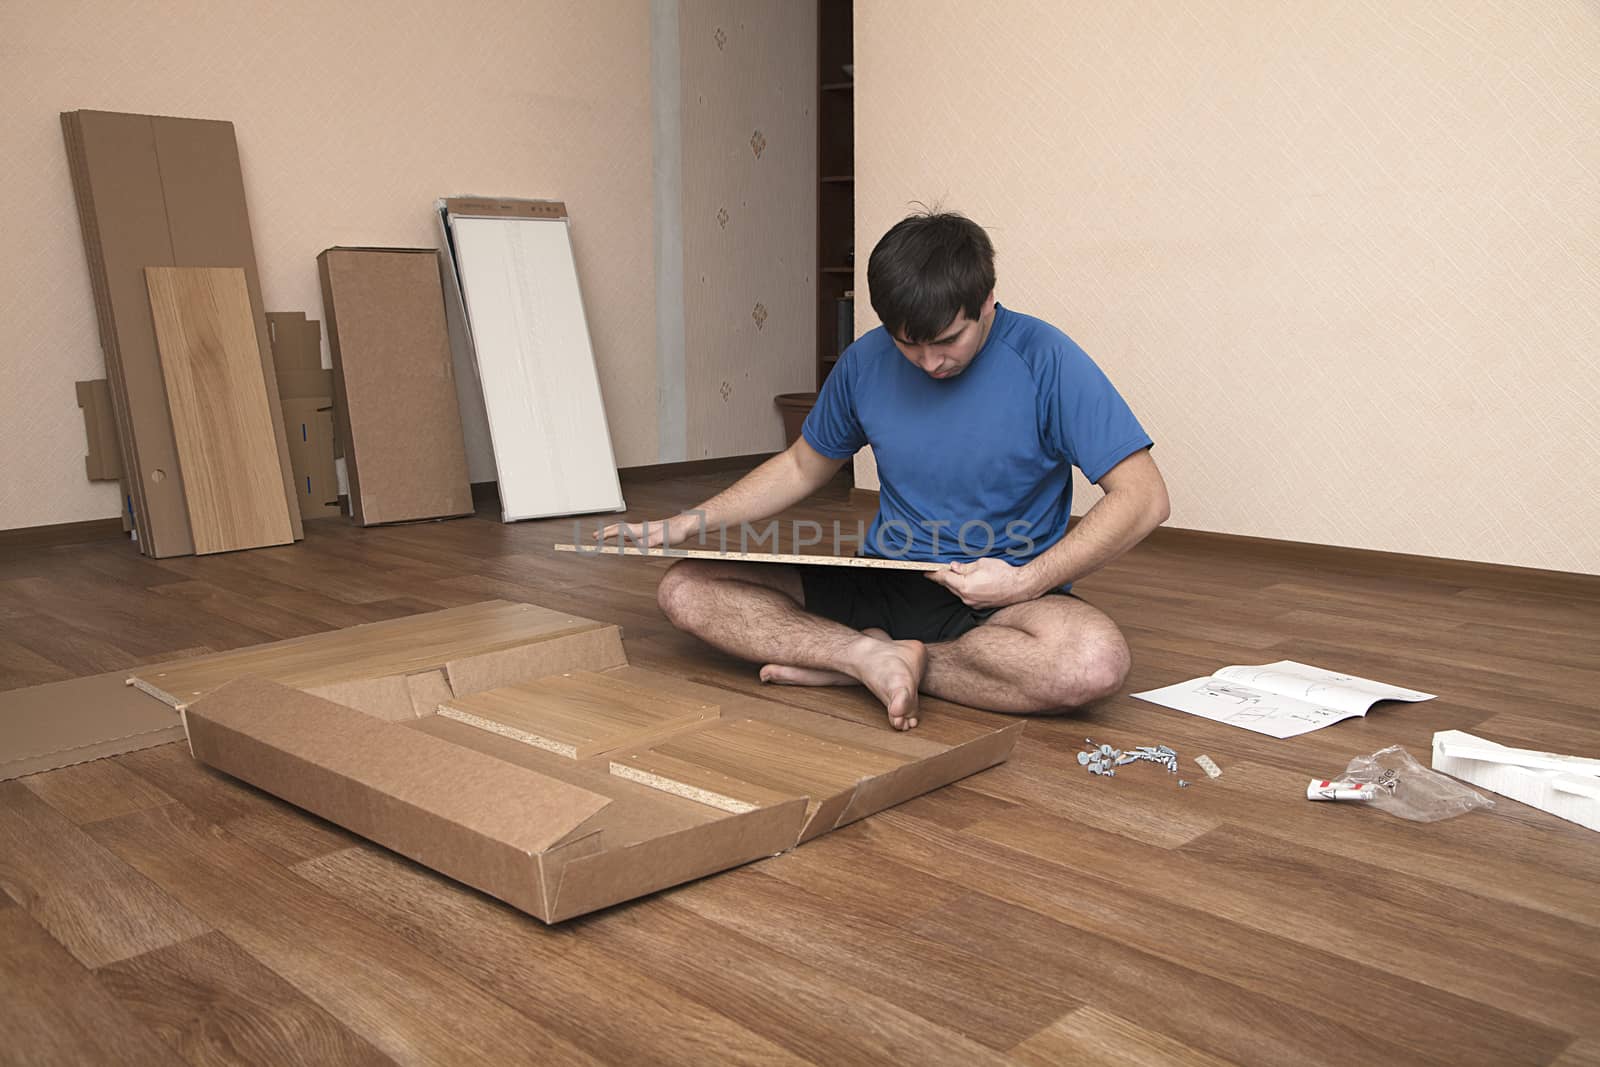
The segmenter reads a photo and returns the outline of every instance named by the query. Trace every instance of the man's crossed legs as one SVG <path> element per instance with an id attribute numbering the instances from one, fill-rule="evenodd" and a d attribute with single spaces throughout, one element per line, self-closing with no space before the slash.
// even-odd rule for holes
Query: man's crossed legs
<path id="1" fill-rule="evenodd" d="M 815 685 L 863 684 L 883 703 L 896 730 L 916 726 L 918 691 L 977 708 L 1020 714 L 1051 713 L 1075 708 L 1118 691 L 1128 672 L 1130 653 L 1120 631 L 1105 614 L 1075 597 L 1055 595 L 1001 608 L 950 640 L 918 641 L 875 625 L 858 629 L 807 610 L 807 586 L 798 567 L 687 559 L 671 567 L 657 590 L 660 607 L 675 625 L 727 653 L 762 664 L 761 679 L 778 684 Z M 922 574 L 897 572 L 942 592 Z"/>

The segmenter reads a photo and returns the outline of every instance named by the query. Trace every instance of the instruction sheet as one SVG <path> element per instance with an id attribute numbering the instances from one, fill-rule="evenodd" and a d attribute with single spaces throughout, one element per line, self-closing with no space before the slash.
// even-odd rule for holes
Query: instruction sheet
<path id="1" fill-rule="evenodd" d="M 1373 705 L 1381 700 L 1420 701 L 1433 699 L 1435 695 L 1287 660 L 1261 666 L 1229 666 L 1216 671 L 1213 675 L 1133 695 L 1137 698 L 1205 718 L 1283 739 L 1319 729 L 1351 717 L 1364 716 Z"/>

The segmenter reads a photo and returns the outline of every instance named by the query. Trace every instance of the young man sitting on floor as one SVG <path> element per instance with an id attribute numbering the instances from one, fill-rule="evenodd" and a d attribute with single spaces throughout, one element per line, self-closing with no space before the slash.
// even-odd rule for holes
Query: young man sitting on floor
<path id="1" fill-rule="evenodd" d="M 1073 709 L 1119 690 L 1129 669 L 1128 644 L 1108 616 L 1070 593 L 1071 585 L 1132 548 L 1169 515 L 1166 486 L 1149 451 L 1153 443 L 1107 377 L 1071 339 L 1055 327 L 996 303 L 993 247 L 984 229 L 960 215 L 931 212 L 902 219 L 877 244 L 867 266 L 871 301 L 883 325 L 851 344 L 830 374 L 797 442 L 694 510 L 646 524 L 613 524 L 600 533 L 654 546 L 678 544 L 698 533 L 768 519 L 820 489 L 858 449 L 872 445 L 881 484 L 879 510 L 861 550 L 864 555 L 949 563 L 933 572 L 688 559 L 672 565 L 659 586 L 658 602 L 673 623 L 723 651 L 760 664 L 764 682 L 798 685 L 864 684 L 882 703 L 897 730 L 917 725 L 918 691 L 974 707 L 1023 714 Z M 1105 494 L 1069 529 L 1073 466 Z"/>

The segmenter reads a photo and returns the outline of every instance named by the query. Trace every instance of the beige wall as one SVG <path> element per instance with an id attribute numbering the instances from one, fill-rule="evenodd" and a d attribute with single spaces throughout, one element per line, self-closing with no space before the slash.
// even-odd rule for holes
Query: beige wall
<path id="1" fill-rule="evenodd" d="M 0 174 L 10 203 L 0 265 L 0 529 L 101 518 L 119 511 L 115 485 L 85 481 L 73 380 L 104 375 L 90 290 L 59 125 L 59 111 L 86 108 L 229 119 L 235 124 L 267 307 L 322 316 L 315 255 L 332 244 L 434 245 L 430 207 L 436 196 L 457 193 L 561 198 L 566 202 L 617 460 L 623 466 L 781 448 L 781 428 L 770 397 L 809 381 L 813 340 L 808 268 L 814 237 L 814 5 L 662 0 L 683 26 L 681 86 L 706 103 L 684 103 L 684 169 L 696 182 L 684 191 L 685 277 L 702 286 L 688 309 L 689 350 L 680 370 L 687 397 L 686 456 L 661 456 L 652 191 L 652 22 L 648 0 L 573 3 L 478 0 L 465 4 L 239 0 L 235 3 L 56 3 L 10 0 L 0 7 L 7 62 L 0 65 Z M 759 160 L 748 143 L 758 127 L 767 140 Z M 768 312 L 760 330 L 750 315 L 759 302 Z M 715 219 L 724 202 L 731 216 L 725 229 Z M 473 473 L 493 472 L 479 455 Z"/>
<path id="2" fill-rule="evenodd" d="M 859 0 L 856 16 L 858 245 L 864 250 L 916 200 L 938 199 L 988 225 L 998 249 L 1001 301 L 1061 325 L 1110 373 L 1155 438 L 1179 527 L 1593 573 L 1600 572 L 1600 25 L 1593 0 L 1405 0 L 1398 4 L 1249 3 L 1115 4 L 1001 1 L 982 10 L 950 0 Z M 859 329 L 877 325 L 863 299 Z M 1098 496 L 1080 484 L 1079 510 Z"/>
<path id="3" fill-rule="evenodd" d="M 86 483 L 72 381 L 104 374 L 82 244 L 69 183 L 58 112 L 86 108 L 230 119 L 235 124 L 266 305 L 322 316 L 315 255 L 330 244 L 434 245 L 430 205 L 442 193 L 562 197 L 571 211 L 576 253 L 619 464 L 650 462 L 655 455 L 655 393 L 636 384 L 654 380 L 654 326 L 650 258 L 650 130 L 648 10 L 644 1 L 531 5 L 510 0 L 395 5 L 381 2 L 81 3 L 10 0 L 0 8 L 0 32 L 12 61 L 0 66 L 0 169 L 11 206 L 0 256 L 0 432 L 6 472 L 0 487 L 0 528 L 64 522 L 117 514 L 115 486 Z"/>

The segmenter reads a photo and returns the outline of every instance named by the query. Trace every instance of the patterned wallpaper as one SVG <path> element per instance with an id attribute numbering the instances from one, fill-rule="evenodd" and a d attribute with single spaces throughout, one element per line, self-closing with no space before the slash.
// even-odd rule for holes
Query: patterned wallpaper
<path id="1" fill-rule="evenodd" d="M 856 7 L 857 231 L 864 249 L 916 200 L 938 199 L 988 225 L 997 246 L 1000 300 L 1061 325 L 1109 372 L 1152 433 L 1172 494 L 1176 527 L 1600 574 L 1600 91 L 1600 7 L 1590 0 L 1414 0 L 1344 3 L 1057 4 L 1054 0 L 1001 0 L 975 21 L 972 5 L 946 0 L 867 0 Z M 863 298 L 858 328 L 876 326 Z M 1079 511 L 1098 494 L 1079 484 Z"/>
<path id="2" fill-rule="evenodd" d="M 816 191 L 816 0 L 683 0 L 679 13 L 682 86 L 682 229 L 684 262 L 686 411 L 690 459 L 779 450 L 784 446 L 781 419 L 772 401 L 775 395 L 814 388 Z"/>
<path id="3" fill-rule="evenodd" d="M 0 262 L 0 529 L 116 516 L 116 486 L 84 480 L 84 433 L 72 382 L 104 374 L 58 115 L 63 110 L 90 108 L 230 119 L 236 126 L 266 306 L 323 318 L 314 256 L 333 244 L 433 246 L 430 207 L 438 195 L 461 193 L 560 198 L 566 203 L 618 463 L 654 463 L 658 453 L 651 203 L 649 9 L 646 0 L 594 3 L 479 0 L 464 6 L 429 0 L 399 6 L 367 0 L 328 4 L 299 0 L 122 4 L 9 0 L 0 7 L 0 176 L 12 201 Z"/>

